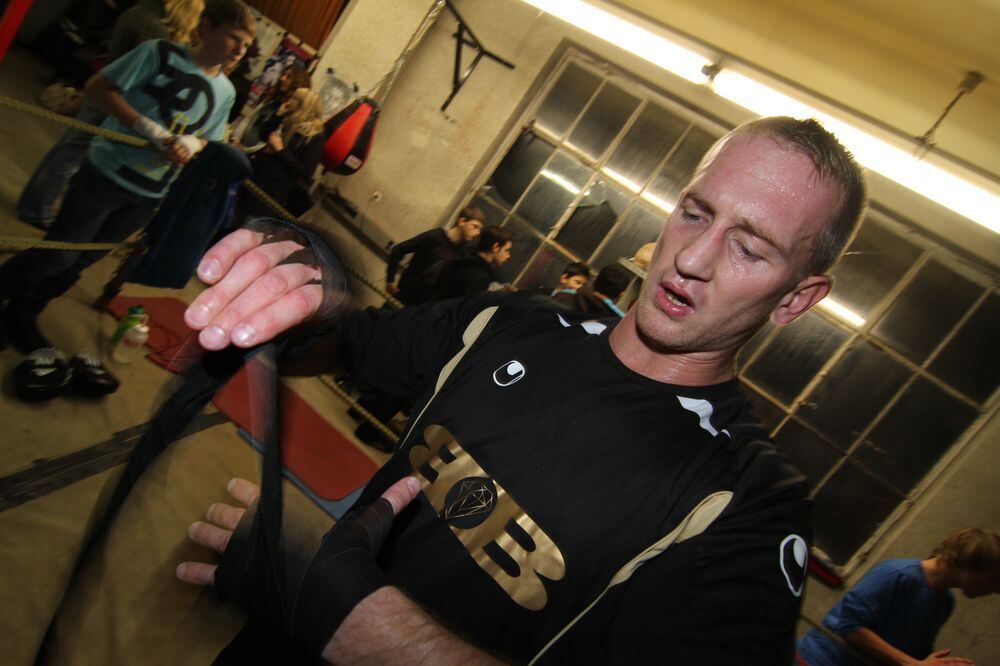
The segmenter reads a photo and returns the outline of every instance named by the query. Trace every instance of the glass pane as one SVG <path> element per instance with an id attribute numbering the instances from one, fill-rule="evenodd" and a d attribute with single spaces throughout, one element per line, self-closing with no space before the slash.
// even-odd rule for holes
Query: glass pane
<path id="1" fill-rule="evenodd" d="M 683 188 L 687 185 L 695 169 L 703 156 L 715 141 L 717 137 L 698 127 L 693 126 L 680 145 L 661 170 L 654 180 L 649 189 L 649 194 L 664 202 L 671 208 L 676 205 L 678 196 Z"/>
<path id="2" fill-rule="evenodd" d="M 818 435 L 793 418 L 788 420 L 775 437 L 775 442 L 778 448 L 789 457 L 798 469 L 807 477 L 810 487 L 815 488 L 820 480 L 844 454 L 832 447 Z"/>
<path id="3" fill-rule="evenodd" d="M 852 456 L 870 468 L 903 494 L 908 493 L 950 447 L 978 415 L 975 409 L 947 394 L 927 380 L 918 377 Z"/>
<path id="4" fill-rule="evenodd" d="M 651 102 L 646 105 L 639 116 L 608 161 L 606 168 L 612 172 L 610 175 L 632 191 L 637 192 L 666 155 L 689 123 Z"/>
<path id="5" fill-rule="evenodd" d="M 921 253 L 920 249 L 868 217 L 847 252 L 831 271 L 835 281 L 832 298 L 867 320 L 872 309 L 879 304 Z"/>
<path id="6" fill-rule="evenodd" d="M 592 171 L 564 153 L 559 151 L 541 172 L 517 208 L 518 215 L 543 234 L 547 234 L 581 191 Z"/>
<path id="7" fill-rule="evenodd" d="M 981 403 L 992 395 L 1000 380 L 1000 299 L 994 292 L 981 303 L 977 309 L 929 367 L 931 371 L 968 396 Z"/>
<path id="8" fill-rule="evenodd" d="M 603 154 L 636 109 L 639 103 L 639 99 L 613 84 L 608 83 L 602 88 L 573 131 L 566 143 L 575 147 L 592 160 L 597 161 Z"/>
<path id="9" fill-rule="evenodd" d="M 529 131 L 524 131 L 513 144 L 491 177 L 488 185 L 484 187 L 484 194 L 509 210 L 514 205 L 554 151 L 553 147 Z"/>
<path id="10" fill-rule="evenodd" d="M 814 543 L 838 563 L 844 565 L 872 533 L 889 515 L 903 498 L 877 479 L 849 462 L 832 476 L 816 494 L 813 512 L 813 522 L 815 530 Z"/>
<path id="11" fill-rule="evenodd" d="M 597 270 L 606 265 L 615 263 L 622 257 L 631 258 L 641 246 L 647 243 L 656 241 L 660 234 L 667 217 L 666 213 L 644 202 L 640 201 L 630 209 L 626 216 L 594 257 L 591 265 Z"/>
<path id="12" fill-rule="evenodd" d="M 765 397 L 758 393 L 748 386 L 743 385 L 743 391 L 751 407 L 753 414 L 758 422 L 770 433 L 777 427 L 786 414 L 783 410 Z"/>
<path id="13" fill-rule="evenodd" d="M 511 258 L 497 269 L 497 280 L 504 283 L 512 283 L 531 259 L 535 252 L 542 243 L 537 234 L 517 216 L 513 214 L 504 226 L 512 231 L 516 235 L 511 251 Z"/>
<path id="14" fill-rule="evenodd" d="M 469 206 L 479 207 L 483 212 L 485 217 L 484 223 L 487 225 L 501 225 L 508 211 L 508 210 L 487 196 L 481 194 L 476 196 L 469 202 Z M 484 186 L 481 191 L 486 189 Z"/>
<path id="15" fill-rule="evenodd" d="M 789 406 L 832 354 L 847 338 L 848 334 L 817 315 L 808 311 L 806 314 L 779 332 L 750 366 L 746 375 L 756 384 L 784 404 Z"/>
<path id="16" fill-rule="evenodd" d="M 845 450 L 850 446 L 896 393 L 910 375 L 909 371 L 875 346 L 868 342 L 859 342 L 842 357 L 796 412 L 797 416 Z"/>
<path id="17" fill-rule="evenodd" d="M 536 118 L 536 124 L 552 134 L 561 137 L 566 131 L 595 92 L 600 83 L 599 77 L 571 63 L 562 74 L 539 109 Z"/>
<path id="18" fill-rule="evenodd" d="M 932 260 L 925 264 L 875 327 L 874 333 L 915 362 L 921 364 L 972 305 L 981 293 L 982 288 L 960 276 L 937 261 Z"/>
<path id="19" fill-rule="evenodd" d="M 551 246 L 547 244 L 541 248 L 517 282 L 518 288 L 522 290 L 536 291 L 547 296 L 558 287 L 560 276 L 571 260 Z"/>
<path id="20" fill-rule="evenodd" d="M 624 191 L 602 178 L 598 178 L 592 185 L 556 237 L 558 243 L 584 260 L 591 255 L 613 226 L 631 200 Z"/>

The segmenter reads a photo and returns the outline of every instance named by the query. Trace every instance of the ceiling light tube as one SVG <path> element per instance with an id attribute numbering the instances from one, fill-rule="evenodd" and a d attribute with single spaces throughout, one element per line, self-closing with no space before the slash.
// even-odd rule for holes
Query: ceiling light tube
<path id="1" fill-rule="evenodd" d="M 626 19 L 599 5 L 581 0 L 523 0 L 528 4 L 600 38 L 683 78 L 694 83 L 702 83 L 707 80 L 702 68 L 712 63 L 705 56 L 664 37 L 636 23 L 634 19 Z"/>
<path id="2" fill-rule="evenodd" d="M 1000 186 L 932 153 L 919 160 L 911 152 L 915 146 L 896 145 L 860 128 L 861 121 L 845 122 L 764 82 L 766 75 L 746 67 L 727 65 L 713 78 L 712 89 L 721 96 L 759 115 L 787 115 L 800 118 L 814 117 L 838 137 L 864 166 L 970 220 L 996 233 L 1000 233 Z M 523 0 L 533 6 L 694 83 L 708 83 L 702 68 L 713 63 L 699 53 L 678 44 L 641 24 L 647 23 L 638 18 L 624 19 L 601 2 L 578 0 Z"/>

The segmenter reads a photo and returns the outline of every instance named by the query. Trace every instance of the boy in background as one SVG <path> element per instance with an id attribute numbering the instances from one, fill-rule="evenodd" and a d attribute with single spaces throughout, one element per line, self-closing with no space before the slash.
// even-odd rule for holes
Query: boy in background
<path id="1" fill-rule="evenodd" d="M 567 266 L 559 278 L 560 286 L 549 295 L 554 298 L 558 293 L 574 294 L 580 289 L 585 286 L 590 277 L 590 270 L 588 265 L 583 262 L 571 262 Z"/>
<path id="2" fill-rule="evenodd" d="M 72 180 L 60 210 L 45 239 L 74 242 L 120 242 L 147 225 L 180 169 L 210 140 L 222 140 L 235 91 L 222 70 L 237 64 L 254 38 L 255 19 L 241 0 L 209 0 L 198 26 L 199 44 L 192 48 L 164 40 L 149 40 L 95 74 L 86 85 L 87 96 L 109 115 L 102 127 L 149 140 L 155 151 L 95 137 L 84 164 Z M 0 269 L 0 298 L 8 302 L 0 318 L 6 339 L 22 354 L 53 347 L 37 328 L 37 318 L 51 300 L 63 294 L 78 280 L 82 271 L 105 255 L 104 251 L 64 251 L 28 250 L 11 257 Z M 60 372 L 67 373 L 61 353 L 49 353 L 37 361 Z"/>

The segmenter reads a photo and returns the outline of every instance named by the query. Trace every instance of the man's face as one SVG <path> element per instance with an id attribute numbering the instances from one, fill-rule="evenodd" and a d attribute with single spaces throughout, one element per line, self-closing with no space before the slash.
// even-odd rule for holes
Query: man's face
<path id="1" fill-rule="evenodd" d="M 560 284 L 562 288 L 576 290 L 581 288 L 587 283 L 587 277 L 580 275 L 570 275 L 564 274 L 560 276 Z"/>
<path id="2" fill-rule="evenodd" d="M 811 255 L 814 237 L 830 219 L 841 199 L 841 187 L 819 179 L 809 158 L 764 137 L 738 137 L 730 141 L 707 168 L 693 180 L 670 215 L 658 241 L 636 307 L 636 324 L 641 337 L 654 347 L 677 352 L 735 352 L 769 316 L 777 324 L 789 323 L 827 293 L 830 281 L 818 275 L 800 279 Z"/>
<path id="3" fill-rule="evenodd" d="M 501 246 L 499 242 L 493 245 L 492 262 L 494 266 L 498 267 L 505 263 L 511 256 L 511 250 L 513 243 L 511 240 Z"/>
<path id="4" fill-rule="evenodd" d="M 459 218 L 457 224 L 461 231 L 463 243 L 468 243 L 479 237 L 484 223 L 480 220 L 476 219 Z"/>
<path id="5" fill-rule="evenodd" d="M 229 24 L 216 27 L 207 19 L 203 19 L 201 32 L 206 53 L 219 65 L 226 69 L 234 67 L 244 55 L 253 41 L 253 35 L 247 31 Z"/>
<path id="6" fill-rule="evenodd" d="M 968 598 L 975 598 L 992 594 L 1000 594 L 1000 569 L 979 573 L 962 569 L 958 569 L 960 587 L 964 595 Z"/>

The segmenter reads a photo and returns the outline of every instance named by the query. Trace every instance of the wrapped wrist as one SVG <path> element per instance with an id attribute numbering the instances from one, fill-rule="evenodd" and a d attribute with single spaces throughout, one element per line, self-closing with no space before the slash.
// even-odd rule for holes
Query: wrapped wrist
<path id="1" fill-rule="evenodd" d="M 157 149 L 162 150 L 166 141 L 174 136 L 160 124 L 153 120 L 145 116 L 140 115 L 132 124 L 131 129 L 144 138 L 150 141 Z"/>

